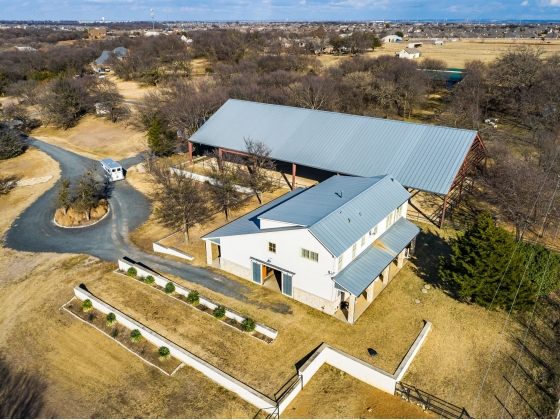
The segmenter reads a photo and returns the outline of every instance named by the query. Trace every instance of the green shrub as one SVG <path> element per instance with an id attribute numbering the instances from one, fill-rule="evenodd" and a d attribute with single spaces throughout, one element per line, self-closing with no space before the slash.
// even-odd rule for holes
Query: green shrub
<path id="1" fill-rule="evenodd" d="M 166 347 L 163 346 L 158 349 L 158 356 L 161 361 L 167 360 L 170 356 L 170 350 Z"/>
<path id="2" fill-rule="evenodd" d="M 255 321 L 249 318 L 246 318 L 242 323 L 242 329 L 246 332 L 252 332 L 255 328 L 256 326 Z"/>
<path id="3" fill-rule="evenodd" d="M 113 326 L 117 321 L 116 322 L 116 317 L 114 313 L 108 313 L 106 317 L 106 325 L 109 326 Z"/>
<path id="4" fill-rule="evenodd" d="M 133 278 L 137 276 L 137 271 L 134 267 L 130 267 L 127 271 L 127 274 L 128 276 Z"/>
<path id="5" fill-rule="evenodd" d="M 199 304 L 200 300 L 199 293 L 196 291 L 190 291 L 187 297 L 187 301 L 188 303 L 193 305 L 196 306 Z"/>
<path id="6" fill-rule="evenodd" d="M 164 290 L 166 294 L 173 294 L 171 293 L 175 292 L 175 286 L 172 282 L 168 282 L 170 283 L 167 283 Z"/>
<path id="7" fill-rule="evenodd" d="M 220 306 L 218 306 L 218 307 L 214 309 L 213 314 L 215 318 L 220 320 L 224 318 L 226 313 L 226 309 L 224 307 Z"/>
<path id="8" fill-rule="evenodd" d="M 145 284 L 151 285 L 155 283 L 155 280 L 153 276 L 149 275 L 144 279 Z"/>
<path id="9" fill-rule="evenodd" d="M 112 337 L 114 338 L 118 337 L 119 333 L 119 331 L 116 327 L 111 333 Z"/>
<path id="10" fill-rule="evenodd" d="M 142 335 L 141 332 L 137 329 L 135 329 L 131 331 L 130 336 L 131 341 L 136 342 L 140 341 L 141 337 L 142 339 Z"/>
<path id="11" fill-rule="evenodd" d="M 93 305 L 91 301 L 92 300 L 87 299 L 82 302 L 82 308 L 84 312 L 85 312 L 89 311 L 93 309 Z"/>

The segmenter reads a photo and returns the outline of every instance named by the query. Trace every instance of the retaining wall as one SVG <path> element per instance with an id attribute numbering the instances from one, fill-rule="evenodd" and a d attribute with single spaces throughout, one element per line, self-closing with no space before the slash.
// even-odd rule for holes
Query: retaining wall
<path id="1" fill-rule="evenodd" d="M 175 286 L 175 292 L 186 297 L 192 291 L 162 276 L 147 268 L 131 262 L 126 262 L 119 259 L 118 261 L 119 267 L 122 271 L 126 272 L 130 267 L 134 267 L 137 271 L 138 276 L 146 277 L 149 275 L 154 276 L 155 282 L 158 286 L 165 287 L 167 283 L 172 282 Z M 254 330 L 274 340 L 278 336 L 278 331 L 257 322 Z M 233 319 L 240 323 L 246 320 L 247 318 L 241 314 L 226 307 L 226 317 Z M 199 303 L 213 310 L 220 305 L 203 296 L 199 296 Z"/>
<path id="2" fill-rule="evenodd" d="M 104 302 L 85 290 L 75 286 L 74 291 L 76 296 L 81 300 L 89 299 L 92 303 L 94 308 L 103 313 L 107 314 L 111 312 L 115 314 L 117 322 L 127 328 L 140 330 L 144 338 L 158 347 L 165 346 L 170 350 L 170 354 L 177 359 L 199 371 L 225 388 L 237 394 L 246 401 L 268 413 L 272 413 L 277 405 L 274 401 L 203 360 L 133 319 Z"/>
<path id="3" fill-rule="evenodd" d="M 172 255 L 181 258 L 191 261 L 195 258 L 192 255 L 184 253 L 172 247 L 167 247 L 157 243 L 153 243 L 153 250 L 156 252 Z"/>
<path id="4" fill-rule="evenodd" d="M 171 167 L 170 170 L 172 173 L 181 174 L 192 177 L 194 179 L 203 182 L 208 182 L 214 185 L 219 182 L 213 178 L 192 172 L 182 169 Z M 238 191 L 250 194 L 254 192 L 249 188 L 244 187 L 237 185 L 233 187 Z"/>

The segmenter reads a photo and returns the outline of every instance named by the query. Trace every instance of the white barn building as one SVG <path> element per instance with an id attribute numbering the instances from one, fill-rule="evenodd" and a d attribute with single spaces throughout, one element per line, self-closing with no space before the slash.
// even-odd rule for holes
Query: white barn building
<path id="1" fill-rule="evenodd" d="M 396 35 L 392 34 L 394 35 L 388 35 L 386 36 L 381 38 L 381 41 L 384 42 L 402 42 L 402 38 L 397 35 Z"/>
<path id="2" fill-rule="evenodd" d="M 396 54 L 399 58 L 414 59 L 418 58 L 421 56 L 421 52 L 419 49 L 415 48 L 406 48 L 402 50 L 396 53 Z"/>
<path id="3" fill-rule="evenodd" d="M 406 219 L 409 192 L 395 179 L 389 175 L 366 178 L 336 175 L 313 187 L 305 189 L 299 188 L 202 237 L 206 241 L 207 263 L 245 279 L 275 290 L 324 312 L 335 316 L 350 323 L 354 323 L 403 265 L 407 257 L 414 252 L 415 239 L 421 229 Z"/>

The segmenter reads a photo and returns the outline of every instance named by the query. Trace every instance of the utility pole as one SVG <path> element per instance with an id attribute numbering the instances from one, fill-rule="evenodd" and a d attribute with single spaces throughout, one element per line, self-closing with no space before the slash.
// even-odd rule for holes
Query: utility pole
<path id="1" fill-rule="evenodd" d="M 151 14 L 153 30 L 154 32 L 155 30 L 154 16 L 153 9 L 151 9 L 151 10 Z"/>

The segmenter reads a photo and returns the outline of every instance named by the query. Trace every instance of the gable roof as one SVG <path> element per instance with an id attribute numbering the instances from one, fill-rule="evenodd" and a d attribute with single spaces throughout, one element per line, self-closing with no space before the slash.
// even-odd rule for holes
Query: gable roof
<path id="1" fill-rule="evenodd" d="M 341 255 L 389 214 L 410 198 L 410 194 L 390 175 L 371 178 L 364 178 L 341 176 L 334 176 L 316 186 L 303 190 L 298 193 L 283 196 L 252 213 L 248 219 L 241 218 L 207 235 L 203 239 L 244 234 L 260 233 L 298 228 L 306 228 L 336 257 Z M 269 229 L 259 229 L 259 219 L 271 220 L 291 224 L 297 226 Z"/>
<path id="2" fill-rule="evenodd" d="M 422 52 L 419 49 L 415 48 L 405 48 L 404 51 L 410 54 L 419 54 Z"/>
<path id="3" fill-rule="evenodd" d="M 229 99 L 189 140 L 197 143 L 241 152 L 245 150 L 244 137 L 262 141 L 272 149 L 271 158 L 342 174 L 369 177 L 390 173 L 404 186 L 428 192 L 445 195 L 449 190 L 476 136 L 476 131 L 451 128 L 300 108 Z"/>
<path id="4" fill-rule="evenodd" d="M 95 63 L 98 64 L 105 64 L 105 62 L 109 59 L 110 53 L 110 51 L 104 50 L 100 56 L 100 57 L 95 60 Z"/>

